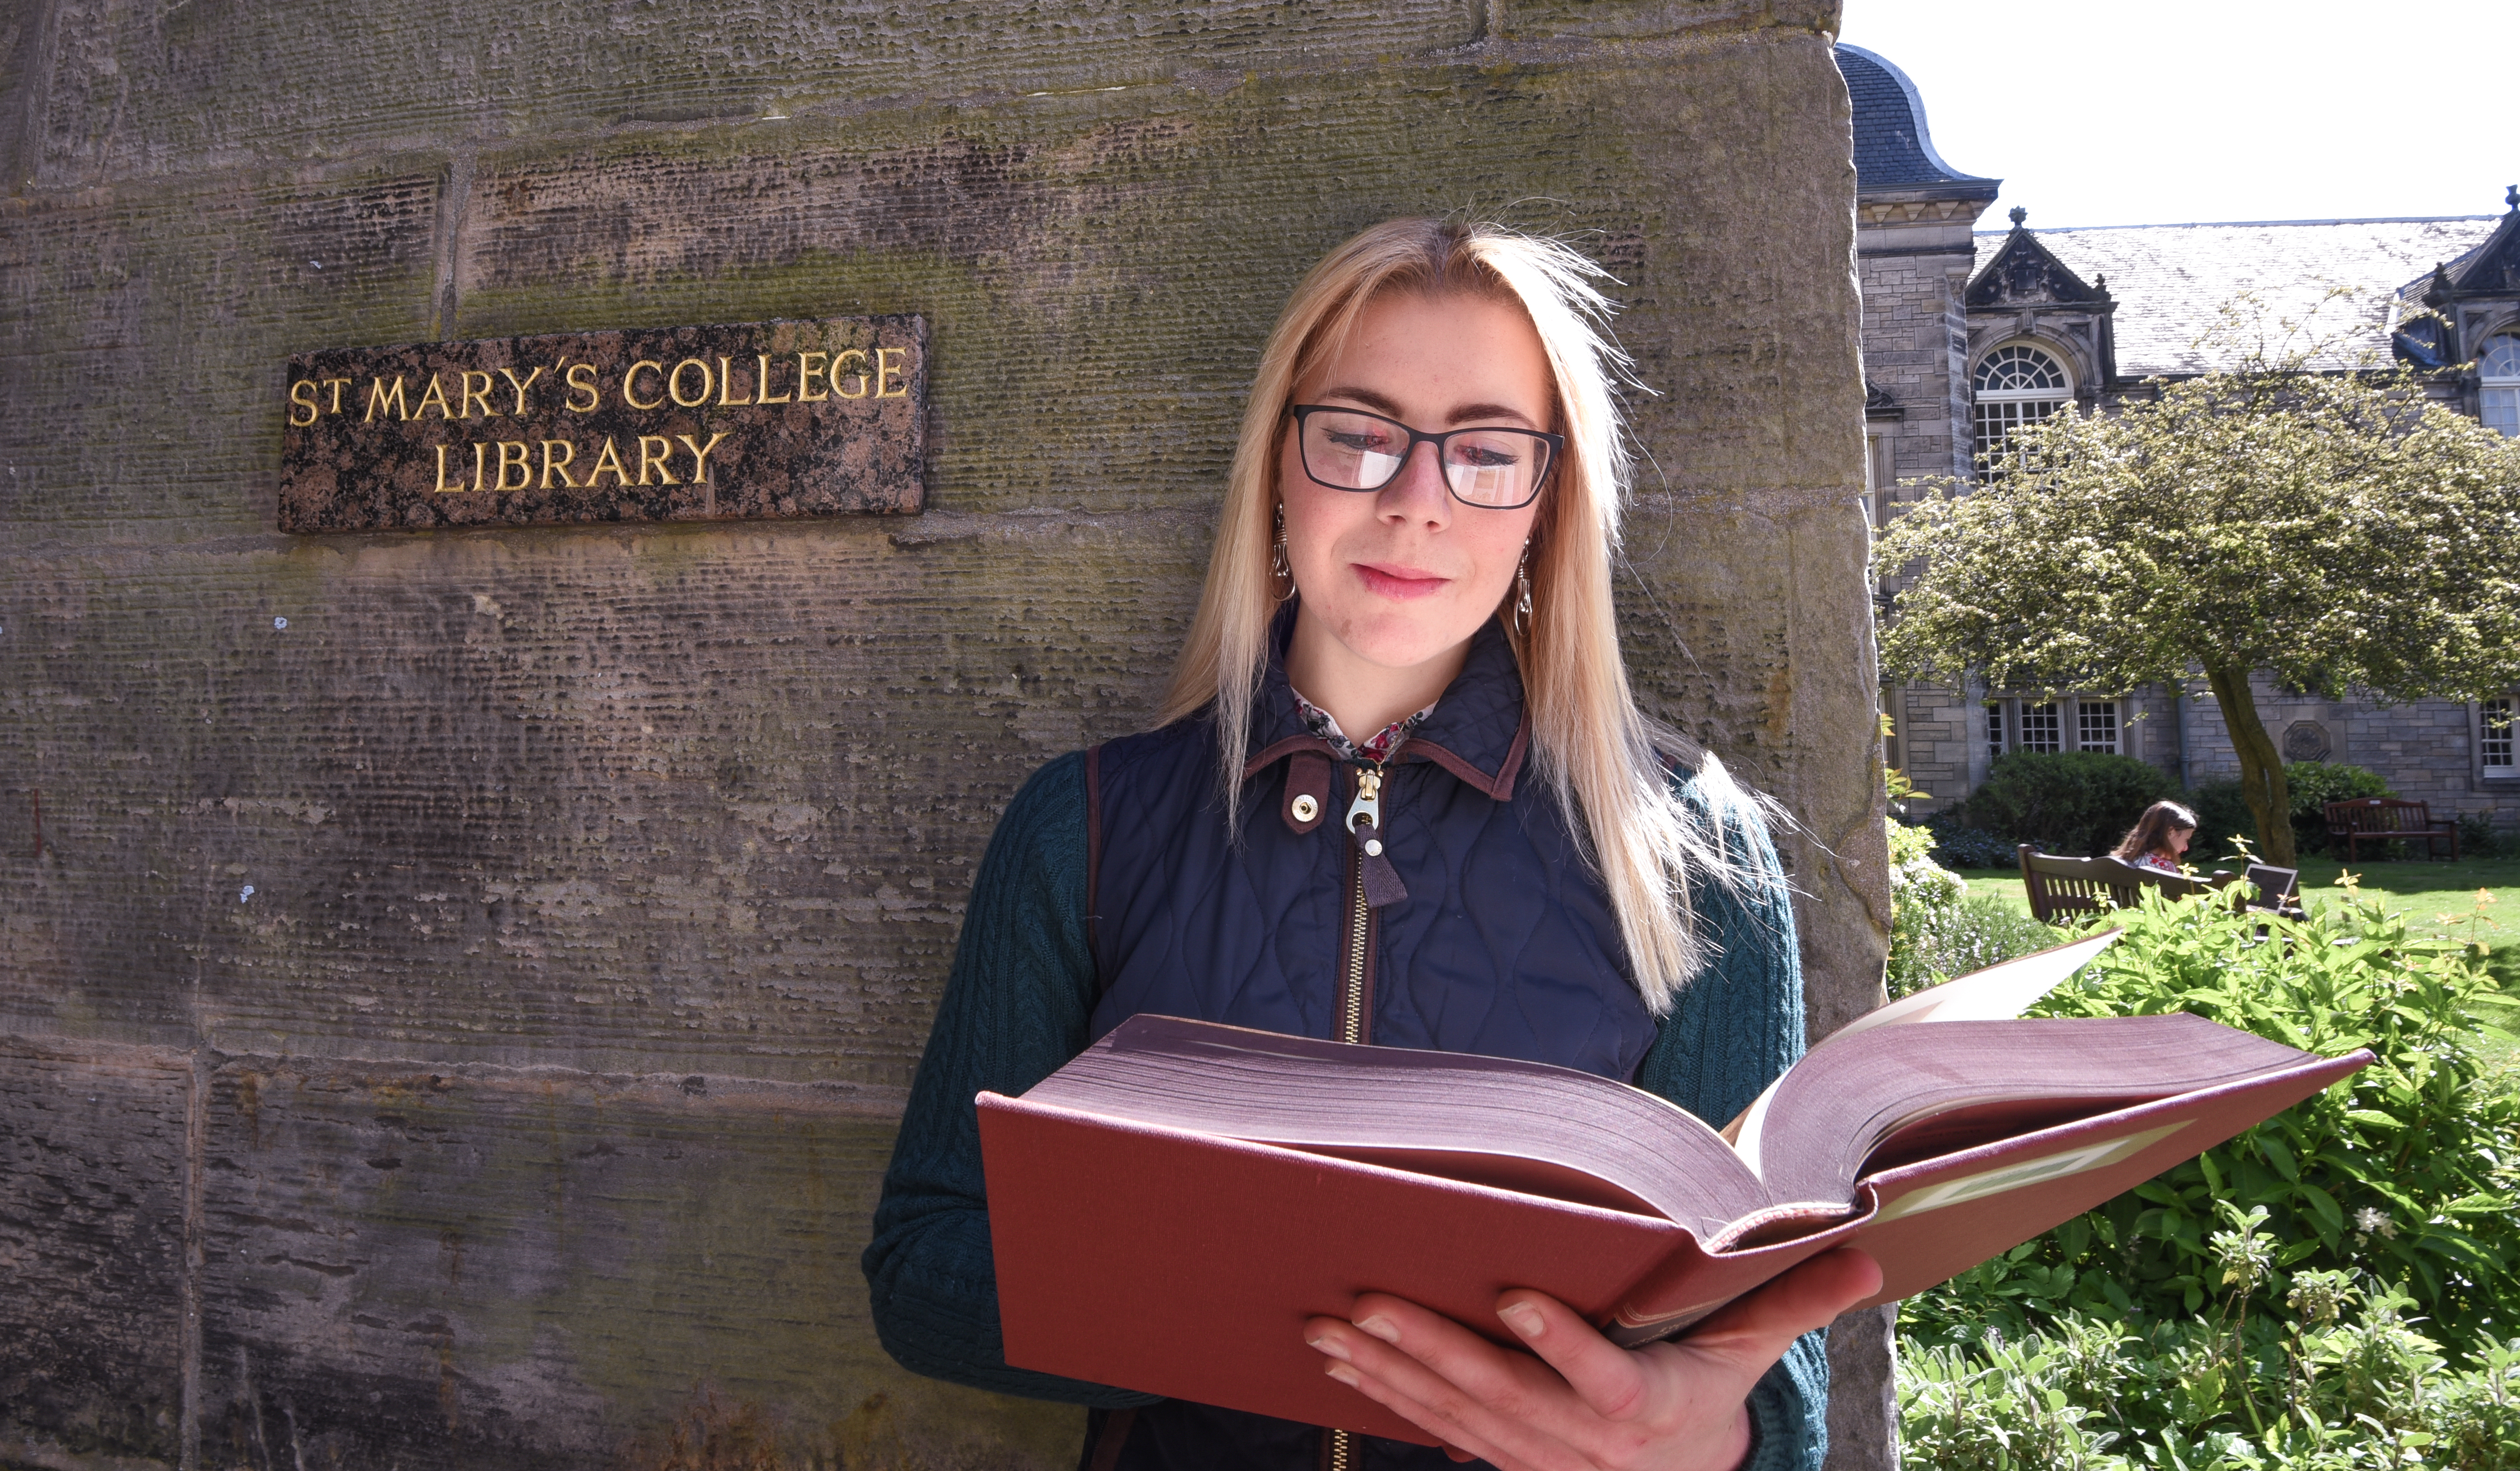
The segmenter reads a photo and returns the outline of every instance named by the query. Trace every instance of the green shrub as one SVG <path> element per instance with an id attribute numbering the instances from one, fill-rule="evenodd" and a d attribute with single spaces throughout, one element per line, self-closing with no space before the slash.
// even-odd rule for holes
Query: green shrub
<path id="1" fill-rule="evenodd" d="M 2226 780 L 2202 783 L 2187 794 L 2185 802 L 2198 816 L 2199 827 L 2189 850 L 2190 862 L 2210 854 L 2234 853 L 2233 838 L 2244 838 L 2263 851 L 2238 780 Z"/>
<path id="2" fill-rule="evenodd" d="M 1902 1463 L 1918 1471 L 1975 1468 L 2000 1471 L 2131 1471 L 2140 1467 L 2331 1471 L 2393 1466 L 2447 1466 L 2468 1471 L 2520 1471 L 2520 1341 L 2478 1344 L 2464 1368 L 2446 1364 L 2438 1344 L 2404 1315 L 2405 1298 L 2378 1284 L 2349 1282 L 2271 1319 L 2156 1323 L 2138 1332 L 2109 1320 L 2072 1314 L 2032 1334 L 1989 1332 L 1962 1341 L 1903 1340 L 1898 1368 Z"/>
<path id="3" fill-rule="evenodd" d="M 2368 1047 L 2377 1060 L 2349 1080 L 1911 1304 L 1910 1318 L 1927 1329 L 1982 1319 L 2031 1327 L 2072 1309 L 2137 1323 L 2190 1316 L 2216 1296 L 2218 1204 L 2264 1209 L 2277 1251 L 2247 1311 L 2270 1316 L 2300 1272 L 2353 1270 L 2403 1283 L 2414 1309 L 2452 1343 L 2510 1334 L 2520 1316 L 2520 1221 L 2515 1221 L 2515 1173 L 2520 1173 L 2520 1092 L 2495 1056 L 2514 1040 L 2500 1025 L 2512 1006 L 2474 948 L 2409 938 L 2404 920 L 2349 890 L 2297 922 L 2238 914 L 2204 897 L 2169 902 L 2150 890 L 2139 907 L 2106 916 L 2128 936 L 2034 1010 L 2045 1015 L 2127 1015 L 2182 1010 L 2329 1056 Z"/>
<path id="4" fill-rule="evenodd" d="M 1885 986 L 1893 999 L 1943 980 L 2061 942 L 2061 935 L 1994 896 L 1968 896 L 1964 880 L 1934 863 L 1936 840 L 1930 829 L 1907 825 L 1889 820 L 1893 927 Z"/>
<path id="5" fill-rule="evenodd" d="M 2135 758 L 2092 752 L 2051 753 L 2012 752 L 1996 759 L 1987 780 L 1962 805 L 1968 824 L 2051 853 L 2084 855 L 2105 853 L 2132 827 L 2148 805 L 2173 794 L 2174 781 L 2155 767 Z"/>
<path id="6" fill-rule="evenodd" d="M 2378 774 L 2358 766 L 2318 762 L 2285 763 L 2285 773 L 2296 850 L 2305 853 L 2328 851 L 2324 806 L 2327 802 L 2390 794 L 2389 784 Z"/>
<path id="7" fill-rule="evenodd" d="M 1953 809 L 1932 815 L 1924 825 L 1933 836 L 1932 858 L 1939 864 L 1956 869 L 2017 869 L 2016 845 L 2010 838 L 1970 825 L 1958 810 Z"/>

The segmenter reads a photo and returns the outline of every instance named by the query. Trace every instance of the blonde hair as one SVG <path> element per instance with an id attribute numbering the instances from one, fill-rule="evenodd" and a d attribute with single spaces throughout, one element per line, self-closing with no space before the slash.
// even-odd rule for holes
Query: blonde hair
<path id="1" fill-rule="evenodd" d="M 1612 382 L 1629 365 L 1605 330 L 1611 304 L 1592 284 L 1600 269 L 1566 245 L 1484 223 L 1404 218 L 1369 228 L 1330 252 L 1300 284 L 1267 339 L 1237 445 L 1203 593 L 1159 717 L 1165 725 L 1214 706 L 1228 822 L 1238 812 L 1250 714 L 1267 668 L 1271 623 L 1282 600 L 1270 564 L 1285 414 L 1296 383 L 1339 353 L 1368 303 L 1381 293 L 1462 294 L 1515 303 L 1529 316 L 1547 354 L 1565 449 L 1539 505 L 1528 566 L 1533 611 L 1525 632 L 1498 609 L 1523 673 L 1535 772 L 1550 786 L 1609 895 L 1641 996 L 1660 1015 L 1710 956 L 1690 900 L 1692 875 L 1739 886 L 1753 880 L 1746 861 L 1761 827 L 1755 806 L 1711 755 L 1638 710 L 1619 650 L 1611 579 L 1630 469 Z M 1669 772 L 1673 760 L 1695 767 L 1702 811 L 1679 800 Z"/>

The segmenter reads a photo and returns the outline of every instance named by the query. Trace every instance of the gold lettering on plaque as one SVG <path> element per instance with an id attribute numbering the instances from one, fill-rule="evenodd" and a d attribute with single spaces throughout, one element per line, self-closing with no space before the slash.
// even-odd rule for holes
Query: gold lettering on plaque
<path id="1" fill-rule="evenodd" d="M 444 473 L 444 463 L 448 446 L 442 443 L 435 446 L 436 469 L 434 489 L 436 493 L 461 493 L 467 489 L 460 480 L 453 484 L 446 483 Z"/>
<path id="2" fill-rule="evenodd" d="M 315 396 L 318 385 L 313 379 L 292 381 L 289 393 L 290 410 L 289 423 L 293 426 L 306 426 L 315 423 L 321 412 Z M 305 411 L 305 417 L 300 419 L 297 412 L 301 409 Z M 304 390 L 302 398 L 299 390 Z"/>
<path id="3" fill-rule="evenodd" d="M 660 408 L 665 401 L 662 394 L 652 401 L 641 401 L 633 395 L 633 381 L 637 373 L 643 369 L 652 370 L 661 377 L 664 371 L 661 363 L 652 360 L 642 360 L 632 364 L 623 376 L 621 391 L 623 402 L 630 407 L 646 411 Z"/>
<path id="4" fill-rule="evenodd" d="M 346 378 L 337 378 L 320 380 L 332 388 L 331 401 L 327 413 L 337 415 L 341 412 L 340 401 L 341 389 L 354 380 Z"/>
<path id="5" fill-rule="evenodd" d="M 600 406 L 601 398 L 595 379 L 596 367 L 591 363 L 579 363 L 567 367 L 565 380 L 571 396 L 563 406 L 571 412 L 583 414 L 592 412 Z M 586 402 L 581 405 L 575 401 L 575 394 L 586 394 Z M 627 391 L 625 379 L 625 399 Z"/>
<path id="6" fill-rule="evenodd" d="M 432 373 L 427 389 L 417 405 L 413 408 L 411 418 L 421 418 L 432 401 L 439 408 L 442 418 L 450 420 L 459 417 L 450 412 L 447 400 L 443 394 L 436 374 Z"/>
<path id="7" fill-rule="evenodd" d="M 475 441 L 472 445 L 474 462 L 473 474 L 471 490 L 477 492 L 482 489 L 486 444 Z"/>
<path id="8" fill-rule="evenodd" d="M 829 352 L 812 351 L 798 353 L 798 381 L 796 392 L 796 402 L 818 402 L 827 400 L 831 396 L 828 392 L 812 391 L 817 378 L 825 372 L 822 362 L 830 357 Z"/>
<path id="9" fill-rule="evenodd" d="M 706 460 L 708 456 L 727 435 L 725 431 L 716 431 L 705 446 L 696 443 L 691 435 L 683 434 L 675 436 L 694 454 L 695 466 L 693 480 L 696 484 L 708 484 Z"/>
<path id="10" fill-rule="evenodd" d="M 373 423 L 381 408 L 391 408 L 400 420 L 407 421 L 412 417 L 406 402 L 402 378 L 398 373 L 389 394 L 385 389 L 381 376 L 372 379 L 372 386 L 366 413 L 362 423 Z"/>
<path id="11" fill-rule="evenodd" d="M 790 395 L 785 393 L 775 398 L 769 396 L 767 391 L 772 372 L 769 354 L 758 354 L 758 368 L 754 403 L 758 405 L 785 404 L 792 401 Z"/>
<path id="12" fill-rule="evenodd" d="M 584 485 L 588 488 L 594 488 L 599 477 L 608 470 L 616 476 L 616 488 L 628 485 L 629 480 L 611 438 L 608 434 Z"/>
<path id="13" fill-rule="evenodd" d="M 641 468 L 638 484 L 644 487 L 652 483 L 650 477 L 652 467 L 666 486 L 681 483 L 670 473 L 669 459 L 672 450 L 672 442 L 662 435 L 641 435 L 638 440 Z"/>
<path id="14" fill-rule="evenodd" d="M 742 398 L 730 398 L 728 394 L 732 387 L 732 375 L 727 356 L 719 356 L 718 361 L 719 406 L 748 406 L 756 400 L 749 396 Z"/>
<path id="15" fill-rule="evenodd" d="M 549 490 L 556 472 L 563 487 L 576 488 L 576 482 L 567 474 L 567 468 L 574 459 L 573 443 L 563 440 L 542 440 L 541 444 L 542 471 L 538 489 Z M 560 452 L 558 459 L 553 458 L 555 449 Z"/>
<path id="16" fill-rule="evenodd" d="M 532 475 L 529 464 L 530 446 L 524 441 L 500 441 L 498 473 L 495 488 L 502 492 L 526 488 L 531 483 Z M 512 485 L 507 477 L 512 467 L 518 474 L 518 480 Z"/>
<path id="17" fill-rule="evenodd" d="M 887 390 L 882 384 L 888 378 L 897 377 L 903 374 L 904 370 L 890 363 L 890 358 L 894 356 L 907 356 L 907 349 L 893 348 L 878 348 L 877 352 L 878 373 L 875 398 L 908 397 L 906 378 L 898 389 Z"/>
<path id="18" fill-rule="evenodd" d="M 838 353 L 834 358 L 829 371 L 833 393 L 843 399 L 860 399 L 867 396 L 869 389 L 869 379 L 863 371 L 853 377 L 860 386 L 853 392 L 841 387 L 841 372 L 852 358 L 864 364 L 869 358 L 864 350 L 850 349 Z"/>
<path id="19" fill-rule="evenodd" d="M 527 413 L 526 392 L 534 382 L 546 370 L 539 367 L 532 369 L 522 380 L 518 380 L 512 369 L 502 367 L 499 371 L 508 380 L 515 392 L 516 405 L 514 413 L 520 418 Z"/>
<path id="20" fill-rule="evenodd" d="M 456 417 L 469 419 L 476 402 L 482 409 L 484 418 L 499 417 L 499 412 L 489 406 L 488 398 L 493 382 L 492 375 L 485 371 L 461 371 L 462 412 Z M 476 379 L 480 381 L 477 389 L 473 386 Z"/>
<path id="21" fill-rule="evenodd" d="M 711 371 L 704 360 L 689 358 L 678 362 L 667 379 L 667 392 L 677 406 L 696 407 L 705 405 L 712 390 Z M 701 375 L 700 385 L 697 395 L 687 398 L 683 395 L 680 386 L 682 373 L 687 368 L 698 368 Z"/>

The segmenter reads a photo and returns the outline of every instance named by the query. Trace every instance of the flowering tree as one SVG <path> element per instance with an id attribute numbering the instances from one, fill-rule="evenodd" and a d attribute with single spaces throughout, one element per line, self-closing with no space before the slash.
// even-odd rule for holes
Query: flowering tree
<path id="1" fill-rule="evenodd" d="M 1877 570 L 1917 569 L 1883 637 L 1884 668 L 1911 677 L 1978 671 L 1995 688 L 2121 690 L 2203 675 L 2220 705 L 2239 757 L 2243 792 L 2269 861 L 2289 866 L 2294 856 L 2283 766 L 2251 696 L 2251 671 L 2337 698 L 2351 688 L 2384 701 L 2480 697 L 2520 681 L 2520 444 L 2427 401 L 2408 374 L 2313 375 L 2292 358 L 2159 386 L 2157 395 L 2097 417 L 2067 410 L 2018 432 L 2002 449 L 2003 468 L 1975 486 L 1950 484 L 1895 521 L 1875 551 Z"/>

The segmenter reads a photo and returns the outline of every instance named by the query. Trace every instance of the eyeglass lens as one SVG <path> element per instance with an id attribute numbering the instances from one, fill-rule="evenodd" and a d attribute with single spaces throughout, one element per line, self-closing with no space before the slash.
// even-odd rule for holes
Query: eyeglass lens
<path id="1" fill-rule="evenodd" d="M 1507 428 L 1474 428 L 1448 433 L 1441 444 L 1442 468 L 1454 494 L 1468 504 L 1502 508 L 1519 507 L 1533 498 L 1549 464 L 1550 443 L 1533 432 Z M 1345 490 L 1380 489 L 1396 477 L 1413 446 L 1409 432 L 1394 422 L 1363 412 L 1318 411 L 1305 415 L 1300 442 L 1307 471 L 1320 481 Z"/>

